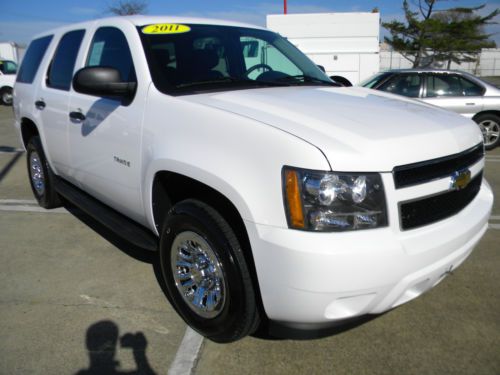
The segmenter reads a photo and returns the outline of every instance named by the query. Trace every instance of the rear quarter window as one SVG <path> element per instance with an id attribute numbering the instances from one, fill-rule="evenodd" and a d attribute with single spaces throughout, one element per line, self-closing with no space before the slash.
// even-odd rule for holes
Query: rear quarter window
<path id="1" fill-rule="evenodd" d="M 19 72 L 17 76 L 17 82 L 26 83 L 32 83 L 35 77 L 41 62 L 50 43 L 53 37 L 52 35 L 33 40 L 30 44 L 23 59 Z"/>

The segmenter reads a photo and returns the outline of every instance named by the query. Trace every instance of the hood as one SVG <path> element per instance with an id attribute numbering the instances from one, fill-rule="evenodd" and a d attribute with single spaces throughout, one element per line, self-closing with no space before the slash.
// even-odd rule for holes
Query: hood
<path id="1" fill-rule="evenodd" d="M 364 88 L 354 87 L 321 87 L 301 86 L 243 90 L 186 96 L 180 98 L 247 117 L 280 129 L 313 144 L 324 153 L 334 171 L 377 172 L 391 171 L 395 166 L 441 157 L 460 152 L 481 142 L 482 136 L 478 126 L 470 120 L 457 114 L 406 98 Z"/>

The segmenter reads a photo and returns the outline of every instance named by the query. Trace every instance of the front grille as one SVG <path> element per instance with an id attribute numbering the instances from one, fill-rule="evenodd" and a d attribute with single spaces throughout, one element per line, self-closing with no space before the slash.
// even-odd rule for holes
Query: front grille
<path id="1" fill-rule="evenodd" d="M 467 186 L 461 190 L 446 192 L 416 200 L 400 203 L 400 210 L 401 226 L 402 230 L 412 229 L 442 220 L 456 214 L 468 205 L 475 197 L 479 192 L 482 180 L 482 172 L 473 178 Z"/>
<path id="2" fill-rule="evenodd" d="M 481 159 L 484 155 L 483 144 L 478 145 L 461 153 L 417 163 L 400 166 L 394 168 L 393 172 L 396 189 L 410 186 L 427 182 L 452 175 L 456 171 L 472 165 Z"/>

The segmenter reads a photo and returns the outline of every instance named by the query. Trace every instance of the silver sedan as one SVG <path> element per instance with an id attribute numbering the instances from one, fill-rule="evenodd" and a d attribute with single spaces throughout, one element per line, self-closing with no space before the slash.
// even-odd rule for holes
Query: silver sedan
<path id="1" fill-rule="evenodd" d="M 439 70 L 435 69 L 430 70 L 407 69 L 409 70 L 392 70 L 379 73 L 359 84 L 366 87 L 414 98 L 461 114 L 474 120 L 480 127 L 484 136 L 485 148 L 489 150 L 495 148 L 500 142 L 500 89 L 479 79 L 472 75 L 461 71 Z"/>

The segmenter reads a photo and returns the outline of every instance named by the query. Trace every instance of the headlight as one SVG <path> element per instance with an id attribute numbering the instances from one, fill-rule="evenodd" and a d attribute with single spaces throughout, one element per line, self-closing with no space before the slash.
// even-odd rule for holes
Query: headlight
<path id="1" fill-rule="evenodd" d="M 330 232 L 374 228 L 388 226 L 385 196 L 381 176 L 377 173 L 360 173 L 362 174 L 324 172 L 287 167 L 283 167 L 283 191 L 287 218 L 289 227 L 295 229 Z"/>

